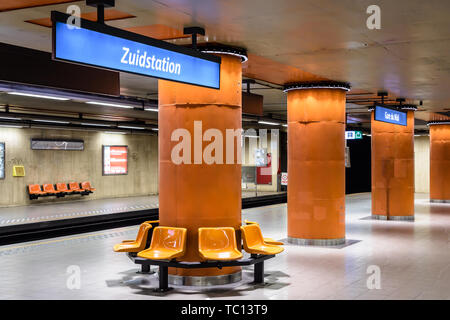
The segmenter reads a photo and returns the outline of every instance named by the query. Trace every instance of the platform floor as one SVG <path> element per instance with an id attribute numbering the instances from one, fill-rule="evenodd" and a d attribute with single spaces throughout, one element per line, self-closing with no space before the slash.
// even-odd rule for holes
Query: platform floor
<path id="1" fill-rule="evenodd" d="M 416 194 L 416 222 L 382 221 L 367 219 L 370 215 L 370 194 L 348 195 L 346 210 L 347 238 L 352 244 L 342 248 L 327 248 L 286 245 L 283 253 L 266 263 L 266 286 L 252 286 L 252 268 L 244 268 L 244 279 L 236 284 L 209 289 L 175 287 L 173 291 L 163 295 L 152 292 L 152 287 L 157 286 L 157 275 L 137 275 L 138 268 L 123 254 L 113 253 L 112 246 L 123 239 L 134 238 L 138 227 L 122 228 L 0 247 L 0 299 L 231 299 L 235 300 L 244 299 L 450 299 L 450 204 L 429 204 L 427 194 Z M 265 236 L 280 239 L 286 238 L 286 204 L 243 210 L 242 218 L 259 221 Z M 369 290 L 367 286 L 368 276 L 367 269 L 372 266 L 380 268 L 381 289 Z M 71 267 L 80 270 L 80 289 L 68 289 L 74 277 L 70 272 Z"/>
<path id="2" fill-rule="evenodd" d="M 28 206 L 6 207 L 0 208 L 0 227 L 5 226 L 57 220 L 62 219 L 66 219 L 125 212 L 149 209 L 158 207 L 158 195 L 151 196 L 129 197 L 109 199 L 102 199 L 79 201 L 65 201 L 60 203 L 54 202 L 49 203 L 33 204 Z M 242 198 L 277 194 L 277 192 L 258 192 L 257 194 L 253 191 L 242 191 Z"/>

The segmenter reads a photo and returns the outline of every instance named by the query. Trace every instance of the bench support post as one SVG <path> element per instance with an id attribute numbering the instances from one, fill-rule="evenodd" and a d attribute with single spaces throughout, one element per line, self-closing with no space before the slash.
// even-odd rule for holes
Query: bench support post
<path id="1" fill-rule="evenodd" d="M 150 265 L 142 264 L 141 267 L 141 273 L 150 273 Z"/>
<path id="2" fill-rule="evenodd" d="M 260 284 L 264 283 L 264 261 L 257 263 L 254 266 L 254 283 L 256 284 Z"/>
<path id="3" fill-rule="evenodd" d="M 168 268 L 169 267 L 160 265 L 159 268 L 159 288 L 155 290 L 158 292 L 165 292 L 173 289 L 168 287 Z"/>

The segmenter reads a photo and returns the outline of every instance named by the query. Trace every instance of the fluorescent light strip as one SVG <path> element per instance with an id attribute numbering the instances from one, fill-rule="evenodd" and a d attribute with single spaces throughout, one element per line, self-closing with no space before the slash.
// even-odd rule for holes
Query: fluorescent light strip
<path id="1" fill-rule="evenodd" d="M 90 126 L 97 126 L 106 127 L 110 127 L 111 125 L 106 124 L 90 123 L 81 123 L 81 125 Z"/>
<path id="2" fill-rule="evenodd" d="M 144 111 L 158 112 L 160 111 L 156 108 L 157 109 L 153 108 L 148 108 L 144 109 Z"/>
<path id="3" fill-rule="evenodd" d="M 7 117 L 0 116 L 0 119 L 11 120 L 23 120 L 21 118 Z"/>
<path id="4" fill-rule="evenodd" d="M 7 92 L 8 94 L 13 95 L 25 96 L 29 97 L 42 98 L 46 99 L 59 100 L 63 101 L 70 100 L 67 98 L 58 97 L 52 96 L 43 95 L 27 93 L 17 92 Z"/>
<path id="5" fill-rule="evenodd" d="M 49 120 L 42 120 L 36 119 L 32 119 L 32 121 L 38 122 L 49 123 L 64 124 L 68 124 L 71 122 L 65 121 Z"/>
<path id="6" fill-rule="evenodd" d="M 88 101 L 85 103 L 90 104 L 103 106 L 107 106 L 121 108 L 134 108 L 134 106 L 126 105 L 117 104 L 111 103 L 100 102 L 94 101 Z"/>
<path id="7" fill-rule="evenodd" d="M 103 133 L 110 134 L 127 134 L 124 132 L 110 132 L 106 131 Z"/>
<path id="8" fill-rule="evenodd" d="M 259 124 L 264 124 L 278 126 L 281 124 L 279 123 L 264 121 L 258 121 Z"/>
<path id="9" fill-rule="evenodd" d="M 0 127 L 13 128 L 24 128 L 23 126 L 15 125 L 6 125 L 0 124 Z"/>
<path id="10" fill-rule="evenodd" d="M 118 128 L 128 129 L 132 129 L 145 130 L 145 128 L 143 127 L 125 126 L 118 126 Z"/>
<path id="11" fill-rule="evenodd" d="M 160 131 L 159 130 L 158 128 L 152 128 L 152 130 L 156 131 Z"/>

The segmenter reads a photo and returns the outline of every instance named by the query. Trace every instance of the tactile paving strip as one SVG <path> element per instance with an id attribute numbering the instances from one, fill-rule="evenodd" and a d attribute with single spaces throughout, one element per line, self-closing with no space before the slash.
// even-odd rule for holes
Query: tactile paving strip
<path id="1" fill-rule="evenodd" d="M 76 218 L 82 216 L 88 216 L 104 214 L 109 214 L 123 212 L 150 209 L 158 208 L 159 204 L 157 203 L 153 203 L 155 204 L 141 205 L 127 207 L 113 208 L 107 209 L 93 210 L 77 212 L 60 214 L 43 216 L 39 217 L 31 217 L 15 219 L 8 219 L 0 220 L 0 225 L 11 225 L 29 223 L 44 221 L 64 219 L 72 218 Z"/>
<path id="2" fill-rule="evenodd" d="M 136 231 L 137 227 L 131 227 L 120 231 L 105 233 L 90 234 L 73 237 L 69 237 L 58 239 L 54 239 L 46 241 L 37 242 L 33 242 L 18 246 L 14 246 L 0 247 L 0 256 L 12 255 L 34 251 L 44 248 L 51 248 L 57 246 L 64 246 L 88 242 L 102 240 L 109 238 L 115 238 L 119 237 L 122 239 L 128 238 L 131 239 L 136 235 Z"/>

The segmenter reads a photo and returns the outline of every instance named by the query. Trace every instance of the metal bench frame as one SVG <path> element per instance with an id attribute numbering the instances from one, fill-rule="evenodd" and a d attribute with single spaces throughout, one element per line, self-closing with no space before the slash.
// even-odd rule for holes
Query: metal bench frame
<path id="1" fill-rule="evenodd" d="M 170 267 L 187 269 L 208 268 L 217 268 L 222 269 L 223 267 L 244 266 L 254 265 L 254 284 L 260 284 L 264 283 L 264 261 L 275 257 L 275 255 L 259 255 L 253 254 L 248 258 L 243 258 L 238 260 L 226 261 L 187 262 L 181 262 L 173 260 L 169 261 L 165 260 L 153 260 L 137 257 L 137 253 L 127 253 L 127 256 L 136 264 L 142 265 L 141 266 L 142 273 L 149 273 L 151 264 L 159 266 L 159 288 L 154 290 L 158 292 L 165 292 L 173 289 L 168 286 L 168 268 Z"/>

